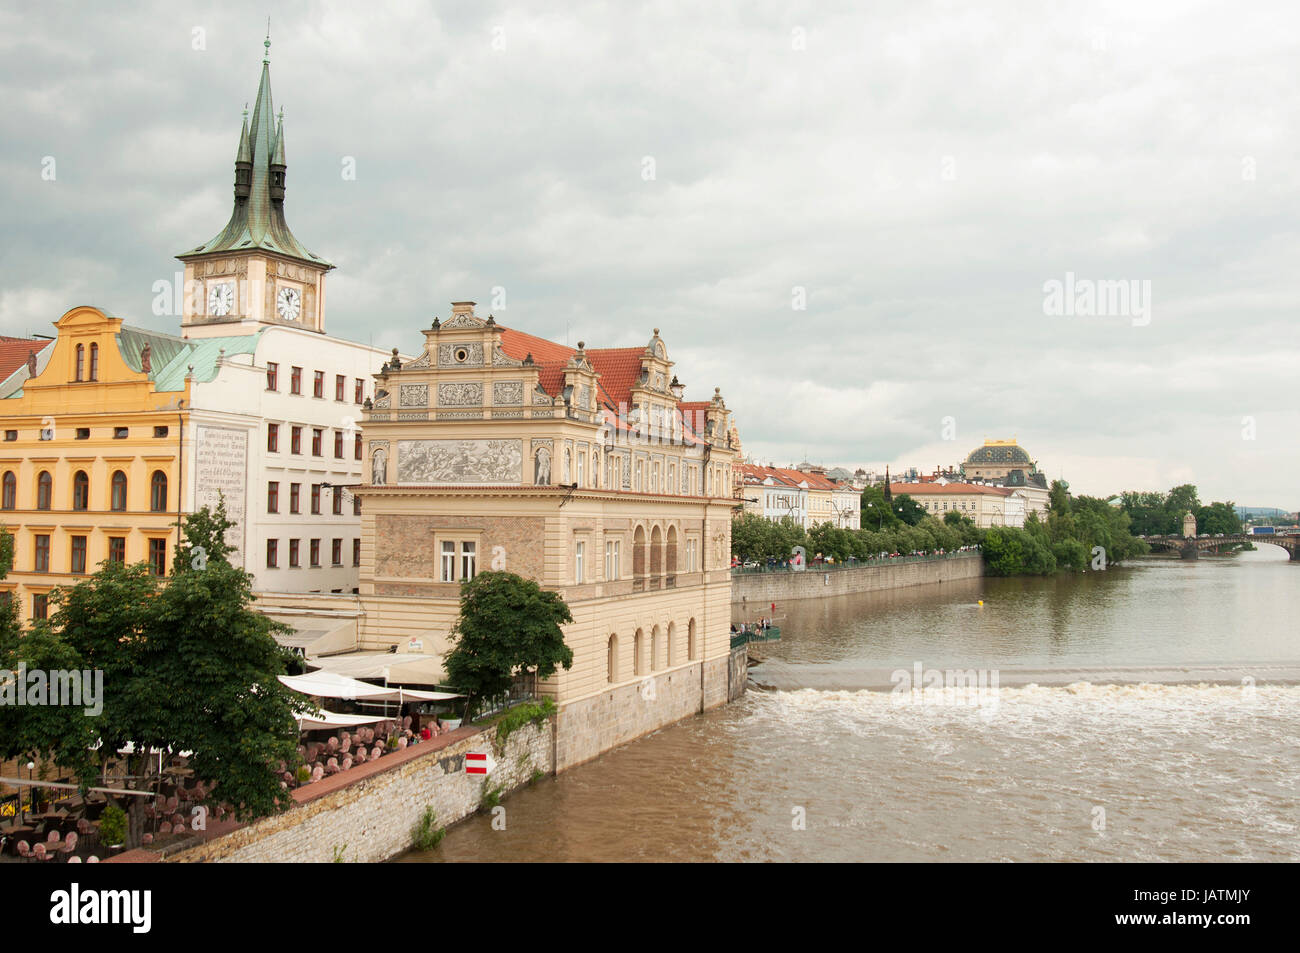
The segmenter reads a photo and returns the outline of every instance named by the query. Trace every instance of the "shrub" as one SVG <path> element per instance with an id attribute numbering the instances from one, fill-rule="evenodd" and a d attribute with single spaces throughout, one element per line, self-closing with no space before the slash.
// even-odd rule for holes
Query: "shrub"
<path id="1" fill-rule="evenodd" d="M 529 723 L 539 725 L 556 713 L 555 701 L 545 697 L 541 702 L 530 702 L 519 705 L 509 710 L 498 722 L 494 746 L 499 754 L 503 752 L 508 738 L 513 732 Z"/>
<path id="2" fill-rule="evenodd" d="M 437 846 L 446 834 L 445 827 L 436 827 L 436 814 L 432 806 L 428 806 L 412 831 L 413 847 L 421 851 L 433 850 Z"/>
<path id="3" fill-rule="evenodd" d="M 127 836 L 128 822 L 126 812 L 115 804 L 111 804 L 106 807 L 101 816 L 100 823 L 100 841 L 107 846 L 115 846 L 124 843 Z"/>

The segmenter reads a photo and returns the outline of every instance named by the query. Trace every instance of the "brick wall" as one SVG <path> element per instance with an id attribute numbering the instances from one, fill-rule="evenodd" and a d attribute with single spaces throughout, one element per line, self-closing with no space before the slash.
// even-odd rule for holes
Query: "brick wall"
<path id="1" fill-rule="evenodd" d="M 731 606 L 752 608 L 754 612 L 771 603 L 904 587 L 979 577 L 983 575 L 983 559 L 978 553 L 924 561 L 892 563 L 846 569 L 819 571 L 811 567 L 803 572 L 733 573 L 731 592 Z"/>

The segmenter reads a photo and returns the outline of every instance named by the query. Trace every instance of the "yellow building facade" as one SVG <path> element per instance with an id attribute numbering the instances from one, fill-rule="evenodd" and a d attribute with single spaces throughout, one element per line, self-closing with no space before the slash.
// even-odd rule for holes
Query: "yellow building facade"
<path id="1" fill-rule="evenodd" d="M 90 306 L 69 310 L 55 325 L 59 333 L 45 367 L 4 402 L 0 448 L 0 521 L 15 538 L 14 566 L 0 588 L 18 600 L 23 618 L 44 618 L 49 593 L 56 586 L 74 583 L 106 561 L 147 562 L 160 574 L 168 572 L 176 539 L 184 436 L 188 418 L 188 380 L 176 391 L 162 391 L 138 365 L 132 368 L 123 352 L 122 321 Z"/>

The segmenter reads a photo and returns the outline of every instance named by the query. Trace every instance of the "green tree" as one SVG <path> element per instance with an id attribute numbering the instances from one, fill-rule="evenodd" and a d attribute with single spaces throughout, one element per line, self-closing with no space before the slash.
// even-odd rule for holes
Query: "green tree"
<path id="1" fill-rule="evenodd" d="M 861 522 L 864 529 L 874 529 L 878 531 L 892 527 L 899 523 L 898 513 L 885 500 L 882 487 L 868 486 L 861 492 Z"/>
<path id="2" fill-rule="evenodd" d="M 536 582 L 508 572 L 482 572 L 461 586 L 460 615 L 451 633 L 452 648 L 444 655 L 449 682 L 466 695 L 466 718 L 471 719 L 476 701 L 506 693 L 518 676 L 532 676 L 534 680 L 553 676 L 558 668 L 571 669 L 574 654 L 564 641 L 562 625 L 573 621 L 569 607 L 557 593 L 542 589 Z"/>
<path id="3" fill-rule="evenodd" d="M 184 523 L 190 561 L 176 560 L 173 577 L 161 583 L 144 564 L 126 565 L 108 562 L 82 583 L 54 591 L 52 618 L 38 622 L 14 645 L 6 645 L 0 665 L 102 671 L 103 679 L 102 712 L 88 716 L 82 708 L 47 706 L 0 709 L 0 757 L 39 756 L 76 776 L 83 787 L 101 782 L 104 761 L 129 745 L 129 787 L 153 789 L 160 779 L 152 765 L 157 753 L 190 751 L 195 777 L 215 787 L 214 799 L 231 804 L 241 820 L 264 816 L 292 802 L 280 783 L 279 762 L 293 762 L 298 735 L 294 714 L 307 706 L 278 681 L 284 658 L 271 633 L 287 628 L 252 609 L 251 576 L 230 564 L 219 540 L 231 526 L 221 503 L 215 512 L 202 510 Z M 143 798 L 131 797 L 129 845 L 138 844 L 143 822 Z M 210 544 L 211 555 L 200 570 L 192 559 L 194 546 Z"/>
<path id="4" fill-rule="evenodd" d="M 925 509 L 921 504 L 908 494 L 901 494 L 893 498 L 893 509 L 904 523 L 915 527 L 927 514 Z"/>

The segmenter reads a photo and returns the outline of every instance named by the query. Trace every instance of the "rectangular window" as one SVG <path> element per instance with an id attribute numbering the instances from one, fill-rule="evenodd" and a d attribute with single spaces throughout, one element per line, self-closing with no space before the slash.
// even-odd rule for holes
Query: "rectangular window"
<path id="1" fill-rule="evenodd" d="M 353 516 L 361 516 L 361 502 L 360 498 L 354 496 L 353 501 Z"/>
<path id="2" fill-rule="evenodd" d="M 333 515 L 342 515 L 342 504 L 343 502 L 341 489 L 338 487 L 331 488 L 332 502 L 332 511 Z"/>
<path id="3" fill-rule="evenodd" d="M 313 484 L 311 488 L 311 513 L 318 516 L 321 512 L 320 502 L 321 494 L 321 486 L 318 484 Z"/>
<path id="4" fill-rule="evenodd" d="M 301 455 L 302 431 L 302 426 L 291 426 L 291 454 L 297 455 Z"/>
<path id="5" fill-rule="evenodd" d="M 322 456 L 323 436 L 323 428 L 313 428 L 312 447 L 312 455 L 318 457 Z"/>
<path id="6" fill-rule="evenodd" d="M 313 396 L 317 398 L 323 398 L 324 394 L 324 372 L 318 370 L 314 372 L 313 387 Z"/>
<path id="7" fill-rule="evenodd" d="M 269 481 L 267 492 L 267 512 L 273 514 L 278 513 L 278 501 L 279 481 Z"/>
<path id="8" fill-rule="evenodd" d="M 18 437 L 18 430 L 6 430 L 5 433 L 4 438 L 6 442 L 10 442 L 17 441 Z"/>
<path id="9" fill-rule="evenodd" d="M 341 402 L 345 400 L 346 379 L 344 375 L 336 375 L 335 386 L 335 400 Z"/>
<path id="10" fill-rule="evenodd" d="M 289 546 L 289 568 L 300 568 L 300 539 L 290 539 Z"/>
<path id="11" fill-rule="evenodd" d="M 50 535 L 46 534 L 36 534 L 34 538 L 34 571 L 39 572 L 49 572 Z"/>
<path id="12" fill-rule="evenodd" d="M 32 616 L 33 620 L 42 620 L 47 618 L 48 614 L 48 594 L 42 594 L 38 593 L 33 595 L 33 612 Z"/>
<path id="13" fill-rule="evenodd" d="M 354 403 L 359 405 L 363 403 L 364 397 L 364 379 L 355 379 L 354 394 Z"/>
<path id="14" fill-rule="evenodd" d="M 361 559 L 361 539 L 354 539 L 352 542 L 352 565 L 359 568 Z"/>
<path id="15" fill-rule="evenodd" d="M 311 568 L 316 568 L 320 566 L 320 555 L 321 541 L 318 537 L 310 540 L 309 552 L 310 564 Z"/>
<path id="16" fill-rule="evenodd" d="M 580 541 L 575 543 L 575 582 L 580 584 L 585 581 L 584 567 L 585 547 L 585 543 Z"/>
<path id="17" fill-rule="evenodd" d="M 76 428 L 75 435 L 75 439 L 80 440 L 88 440 L 90 436 L 90 428 Z"/>
<path id="18" fill-rule="evenodd" d="M 113 439 L 128 439 L 129 427 L 114 427 Z"/>
<path id="19" fill-rule="evenodd" d="M 279 424 L 272 423 L 268 423 L 267 428 L 267 452 L 278 452 Z"/>
<path id="20" fill-rule="evenodd" d="M 461 545 L 461 581 L 467 581 L 472 580 L 476 573 L 476 544 L 473 542 L 463 542 Z"/>
<path id="21" fill-rule="evenodd" d="M 337 567 L 342 565 L 343 541 L 340 537 L 332 540 L 331 553 L 331 557 L 332 565 Z"/>
<path id="22" fill-rule="evenodd" d="M 442 582 L 447 583 L 454 581 L 455 548 L 455 543 L 450 541 L 443 541 L 441 544 L 441 574 L 440 578 Z"/>
<path id="23" fill-rule="evenodd" d="M 335 459 L 343 459 L 344 455 L 344 435 L 342 431 L 336 430 L 334 433 L 334 455 Z"/>
<path id="24" fill-rule="evenodd" d="M 301 395 L 302 373 L 302 368 L 297 366 L 291 367 L 291 394 L 296 395 Z"/>
<path id="25" fill-rule="evenodd" d="M 115 563 L 125 563 L 126 558 L 125 551 L 125 537 L 109 537 L 108 554 L 109 561 Z"/>
<path id="26" fill-rule="evenodd" d="M 154 438 L 164 438 L 168 437 L 169 431 L 169 427 L 165 426 L 156 426 L 153 428 Z"/>
<path id="27" fill-rule="evenodd" d="M 585 469 L 585 453 L 579 452 L 576 458 L 576 481 L 579 486 L 585 485 L 584 473 Z"/>
<path id="28" fill-rule="evenodd" d="M 358 461 L 362 460 L 362 440 L 361 435 L 359 432 L 354 435 L 354 459 Z"/>
<path id="29" fill-rule="evenodd" d="M 161 577 L 166 575 L 166 556 L 167 540 L 154 538 L 149 540 L 148 555 L 149 570 L 152 575 Z"/>
<path id="30" fill-rule="evenodd" d="M 290 514 L 300 514 L 300 490 L 301 484 L 297 483 L 292 483 L 290 487 Z"/>
<path id="31" fill-rule="evenodd" d="M 87 538 L 83 535 L 71 536 L 71 573 L 76 574 L 82 574 L 86 573 L 87 549 Z"/>
<path id="32" fill-rule="evenodd" d="M 278 539 L 268 539 L 266 546 L 266 568 L 278 568 Z"/>
<path id="33" fill-rule="evenodd" d="M 620 557 L 620 542 L 616 540 L 607 540 L 605 546 L 605 577 L 607 581 L 616 581 L 619 577 Z"/>
<path id="34" fill-rule="evenodd" d="M 270 391 L 278 391 L 278 363 L 268 362 L 266 373 L 266 389 Z"/>

